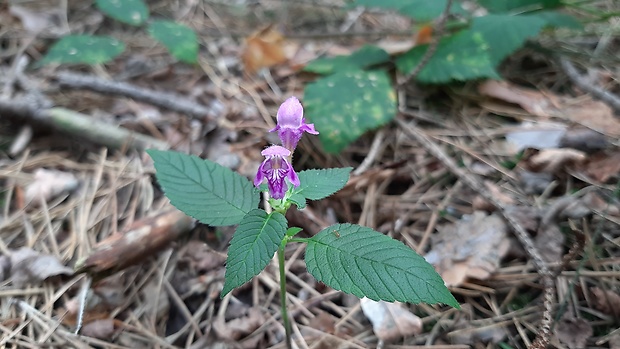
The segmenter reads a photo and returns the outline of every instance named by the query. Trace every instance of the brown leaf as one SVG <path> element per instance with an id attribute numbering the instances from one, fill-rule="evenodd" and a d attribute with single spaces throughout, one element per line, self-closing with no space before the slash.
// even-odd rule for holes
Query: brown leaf
<path id="1" fill-rule="evenodd" d="M 620 122 L 619 118 L 615 116 L 613 111 L 609 106 L 602 102 L 595 100 L 588 96 L 582 96 L 578 98 L 557 95 L 547 92 L 544 93 L 536 90 L 520 87 L 504 81 L 488 80 L 478 86 L 479 92 L 483 95 L 519 105 L 530 114 L 541 117 L 556 117 L 574 122 L 609 136 L 620 136 Z"/>
<path id="2" fill-rule="evenodd" d="M 245 44 L 241 57 L 247 74 L 255 74 L 259 69 L 271 67 L 286 62 L 287 58 L 284 50 L 285 41 L 283 36 L 272 24 L 255 32 L 247 38 Z"/>
<path id="3" fill-rule="evenodd" d="M 422 322 L 420 318 L 404 308 L 399 303 L 390 303 L 382 301 L 377 302 L 363 297 L 360 301 L 361 307 L 363 312 L 373 325 L 373 330 L 377 337 L 384 341 L 392 341 L 401 338 L 416 335 L 422 332 Z"/>
<path id="4" fill-rule="evenodd" d="M 613 177 L 617 177 L 620 173 L 620 151 L 616 151 L 610 154 L 601 154 L 591 159 L 586 165 L 586 173 L 591 177 L 597 181 L 601 183 L 605 183 Z"/>
<path id="5" fill-rule="evenodd" d="M 448 286 L 458 286 L 469 277 L 474 277 L 478 279 L 486 279 L 496 270 L 502 257 L 509 251 L 510 242 L 506 233 L 506 223 L 496 214 L 487 215 L 480 211 L 476 211 L 471 215 L 466 215 L 455 224 L 447 226 L 440 230 L 432 249 L 424 258 L 435 267 Z"/>
<path id="6" fill-rule="evenodd" d="M 72 269 L 63 265 L 55 256 L 40 253 L 27 247 L 22 248 L 13 252 L 10 257 L 10 274 L 14 285 L 19 288 L 29 284 L 37 284 L 50 277 L 61 275 L 71 275 L 74 273 Z"/>
<path id="7" fill-rule="evenodd" d="M 227 322 L 225 322 L 224 316 L 218 316 L 213 324 L 213 328 L 218 336 L 223 339 L 237 340 L 251 333 L 264 323 L 264 319 L 259 308 L 253 307 L 249 309 L 247 316 L 240 317 Z"/>
<path id="8" fill-rule="evenodd" d="M 585 348 L 586 343 L 588 338 L 592 337 L 593 331 L 591 325 L 586 320 L 579 318 L 575 318 L 567 313 L 556 325 L 554 331 L 557 338 L 571 349 L 576 348 Z"/>
<path id="9" fill-rule="evenodd" d="M 428 44 L 432 41 L 433 33 L 433 28 L 431 25 L 427 24 L 423 26 L 422 26 L 416 35 L 415 45 L 421 45 Z"/>
<path id="10" fill-rule="evenodd" d="M 64 192 L 69 192 L 75 190 L 78 186 L 79 183 L 76 177 L 71 173 L 44 169 L 40 168 L 35 171 L 34 176 L 34 181 L 27 186 L 25 190 L 25 195 L 26 205 L 34 200 L 34 204 L 38 204 L 40 199 L 47 201 L 59 195 Z"/>
<path id="11" fill-rule="evenodd" d="M 619 295 L 611 290 L 604 290 L 600 288 L 596 287 L 589 288 L 593 294 L 595 298 L 595 307 L 600 311 L 606 314 L 611 315 L 617 318 L 620 317 L 620 295 Z"/>
<path id="12" fill-rule="evenodd" d="M 328 312 L 321 311 L 318 315 L 311 319 L 308 325 L 313 328 L 325 333 L 335 334 L 335 321 L 333 317 Z"/>

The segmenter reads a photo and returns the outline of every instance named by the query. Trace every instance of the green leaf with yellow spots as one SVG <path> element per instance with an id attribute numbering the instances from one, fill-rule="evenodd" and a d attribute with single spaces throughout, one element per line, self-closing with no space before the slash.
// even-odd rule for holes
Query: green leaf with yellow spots
<path id="1" fill-rule="evenodd" d="M 320 132 L 319 137 L 326 152 L 337 153 L 344 149 L 347 145 L 356 140 L 367 131 L 376 128 L 389 122 L 395 117 L 397 109 L 395 91 L 386 72 L 377 70 L 366 71 L 360 70 L 347 70 L 319 79 L 306 86 L 304 97 L 305 116 L 315 125 L 316 130 Z"/>
<path id="2" fill-rule="evenodd" d="M 489 55 L 488 45 L 481 33 L 468 29 L 460 31 L 456 34 L 441 40 L 434 55 L 422 69 L 417 77 L 418 82 L 439 84 L 456 80 L 463 81 L 480 78 L 500 78 Z M 395 60 L 397 67 L 401 72 L 408 74 L 419 64 L 429 45 L 415 47 Z"/>
<path id="3" fill-rule="evenodd" d="M 171 54 L 180 61 L 187 63 L 197 63 L 198 51 L 199 46 L 196 34 L 191 28 L 174 22 L 161 20 L 163 21 L 153 21 L 149 26 L 148 30 L 150 35 L 166 47 Z"/>

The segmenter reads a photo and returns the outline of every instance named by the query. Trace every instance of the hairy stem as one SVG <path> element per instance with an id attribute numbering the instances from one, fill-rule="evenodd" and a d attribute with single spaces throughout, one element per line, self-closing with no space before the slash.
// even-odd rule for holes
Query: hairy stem
<path id="1" fill-rule="evenodd" d="M 287 241 L 286 237 L 280 245 L 277 252 L 278 256 L 279 271 L 280 279 L 280 287 L 281 309 L 282 318 L 285 329 L 286 340 L 286 344 L 288 349 L 292 349 L 291 326 L 290 320 L 288 314 L 286 302 L 286 286 L 285 263 L 285 248 Z"/>

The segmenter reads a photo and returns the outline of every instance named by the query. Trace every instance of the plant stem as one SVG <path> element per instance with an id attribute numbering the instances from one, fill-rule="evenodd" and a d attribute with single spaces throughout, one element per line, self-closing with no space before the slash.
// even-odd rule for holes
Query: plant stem
<path id="1" fill-rule="evenodd" d="M 277 250 L 279 267 L 280 283 L 281 311 L 282 318 L 285 329 L 286 340 L 286 344 L 288 349 L 292 349 L 291 328 L 291 324 L 288 315 L 286 300 L 286 286 L 285 263 L 285 248 L 287 241 L 286 237 L 280 245 L 278 251 Z"/>

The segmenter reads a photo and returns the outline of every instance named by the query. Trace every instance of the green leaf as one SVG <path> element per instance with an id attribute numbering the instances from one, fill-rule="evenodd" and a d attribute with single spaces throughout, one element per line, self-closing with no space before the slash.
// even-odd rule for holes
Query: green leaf
<path id="1" fill-rule="evenodd" d="M 315 200 L 319 200 L 329 196 L 343 188 L 349 179 L 350 173 L 352 171 L 352 167 L 348 167 L 346 168 L 314 169 L 310 170 L 306 170 L 298 173 L 300 181 L 300 186 L 294 189 L 292 193 L 302 195 L 305 199 Z"/>
<path id="2" fill-rule="evenodd" d="M 96 4 L 100 11 L 121 22 L 136 26 L 139 26 L 147 20 L 149 16 L 149 11 L 147 5 L 141 0 L 96 0 Z"/>
<path id="3" fill-rule="evenodd" d="M 436 52 L 424 67 L 417 77 L 417 80 L 423 83 L 445 83 L 455 80 L 463 81 L 473 79 L 486 77 L 493 78 L 499 78 L 487 53 L 488 46 L 480 33 L 476 33 L 470 30 L 463 30 L 454 35 L 442 39 L 437 48 Z M 429 45 L 415 47 L 401 56 L 396 61 L 397 68 L 405 74 L 409 73 L 418 65 Z"/>
<path id="4" fill-rule="evenodd" d="M 226 264 L 225 283 L 221 294 L 221 298 L 235 288 L 244 284 L 260 273 L 269 263 L 277 250 L 287 230 L 287 219 L 281 214 L 275 211 L 268 215 L 264 210 L 256 209 L 249 212 L 239 224 L 231 241 Z"/>
<path id="5" fill-rule="evenodd" d="M 125 44 L 111 37 L 103 36 L 81 35 L 68 35 L 53 44 L 44 57 L 38 64 L 38 66 L 51 63 L 59 63 L 64 64 L 69 63 L 100 64 L 105 63 L 110 61 L 122 53 L 125 48 Z"/>
<path id="6" fill-rule="evenodd" d="M 541 18 L 545 21 L 545 26 L 554 27 L 558 28 L 562 27 L 570 29 L 583 29 L 583 26 L 575 17 L 565 14 L 554 11 L 537 11 L 529 16 Z"/>
<path id="7" fill-rule="evenodd" d="M 296 205 L 299 210 L 300 208 L 300 210 L 305 208 L 307 203 L 306 202 L 307 200 L 303 195 L 299 194 L 292 194 L 289 198 L 288 200 Z"/>
<path id="8" fill-rule="evenodd" d="M 227 168 L 209 160 L 204 160 L 196 156 L 170 151 L 162 151 L 151 149 L 146 151 L 153 159 L 156 171 L 156 176 L 166 195 L 174 206 L 188 215 L 195 218 L 205 224 L 216 226 L 224 226 L 238 224 L 250 211 L 258 206 L 259 196 L 253 184 L 246 178 Z"/>
<path id="9" fill-rule="evenodd" d="M 306 117 L 315 124 L 315 128 L 320 132 L 319 137 L 325 150 L 330 153 L 337 153 L 354 141 L 367 131 L 385 124 L 394 118 L 396 111 L 396 95 L 388 75 L 382 71 L 359 71 L 340 72 L 320 79 L 306 86 L 304 95 L 305 111 Z"/>
<path id="10" fill-rule="evenodd" d="M 474 18 L 472 22 L 471 30 L 481 34 L 484 39 L 487 43 L 489 48 L 488 52 L 491 62 L 494 66 L 499 64 L 505 58 L 523 45 L 526 40 L 537 35 L 546 24 L 545 20 L 541 17 L 528 15 L 490 15 Z"/>
<path id="11" fill-rule="evenodd" d="M 492 13 L 501 13 L 523 11 L 541 9 L 555 8 L 562 5 L 561 0 L 478 0 L 478 2 Z"/>
<path id="12" fill-rule="evenodd" d="M 335 289 L 361 297 L 367 297 L 374 300 L 395 301 L 414 303 L 443 303 L 459 309 L 459 304 L 445 286 L 443 281 L 432 266 L 422 257 L 400 242 L 369 228 L 350 224 L 336 224 L 324 229 L 308 241 L 305 258 L 308 271 L 318 280 Z"/>
<path id="13" fill-rule="evenodd" d="M 350 55 L 322 58 L 317 59 L 309 63 L 303 70 L 306 71 L 325 75 L 332 74 L 336 72 L 341 72 L 345 70 L 354 70 L 363 69 L 375 65 L 387 62 L 390 58 L 389 54 L 382 49 L 378 47 L 370 45 L 364 45 L 363 47 Z"/>
<path id="14" fill-rule="evenodd" d="M 198 42 L 196 34 L 191 28 L 171 21 L 154 21 L 149 26 L 148 30 L 151 36 L 164 45 L 175 58 L 186 63 L 196 63 L 198 55 Z"/>
<path id="15" fill-rule="evenodd" d="M 388 10 L 395 10 L 418 21 L 428 21 L 438 17 L 446 7 L 447 1 L 445 0 L 380 0 L 357 0 L 352 4 L 355 6 L 362 6 L 380 8 Z M 453 8 L 460 7 L 455 4 L 453 4 Z"/>

